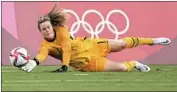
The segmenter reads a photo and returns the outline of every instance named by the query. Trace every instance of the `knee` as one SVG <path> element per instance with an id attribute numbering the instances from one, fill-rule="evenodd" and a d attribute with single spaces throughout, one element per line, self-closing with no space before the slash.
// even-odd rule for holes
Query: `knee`
<path id="1" fill-rule="evenodd" d="M 116 41 L 118 42 L 117 43 L 121 48 L 125 48 L 126 46 L 126 42 L 124 40 L 120 39 Z"/>
<path id="2" fill-rule="evenodd" d="M 128 72 L 128 68 L 123 64 L 120 64 L 117 66 L 121 68 L 118 68 L 123 72 Z"/>
<path id="3" fill-rule="evenodd" d="M 112 41 L 110 43 L 111 47 L 111 51 L 114 52 L 120 51 L 124 49 L 126 46 L 125 40 L 124 42 L 121 38 L 120 40 Z"/>
<path id="4" fill-rule="evenodd" d="M 125 67 L 121 70 L 124 72 L 128 72 L 128 71 L 127 67 Z"/>
<path id="5" fill-rule="evenodd" d="M 125 49 L 126 45 L 125 41 L 121 39 L 116 41 L 116 46 L 118 47 L 118 51 L 120 51 L 124 49 Z"/>

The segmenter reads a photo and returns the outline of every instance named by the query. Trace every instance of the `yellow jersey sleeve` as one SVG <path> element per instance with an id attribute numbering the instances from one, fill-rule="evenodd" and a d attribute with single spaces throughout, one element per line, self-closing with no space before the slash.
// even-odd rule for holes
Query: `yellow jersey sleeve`
<path id="1" fill-rule="evenodd" d="M 49 51 L 46 45 L 45 46 L 45 42 L 43 40 L 41 47 L 40 45 L 40 49 L 38 53 L 35 58 L 41 63 L 41 62 L 45 62 L 44 61 L 48 56 Z"/>
<path id="2" fill-rule="evenodd" d="M 65 27 L 59 27 L 59 31 L 58 29 L 59 33 L 58 36 L 60 40 L 59 43 L 61 46 L 62 52 L 62 56 L 63 58 L 62 57 L 63 65 L 64 65 L 68 66 L 69 64 L 69 63 L 71 56 L 71 44 L 70 35 L 67 28 Z"/>

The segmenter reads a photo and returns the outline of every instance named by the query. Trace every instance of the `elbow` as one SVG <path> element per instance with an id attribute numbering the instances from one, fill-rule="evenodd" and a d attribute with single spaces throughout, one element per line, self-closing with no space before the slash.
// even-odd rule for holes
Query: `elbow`
<path id="1" fill-rule="evenodd" d="M 63 53 L 71 53 L 71 49 L 63 49 Z"/>

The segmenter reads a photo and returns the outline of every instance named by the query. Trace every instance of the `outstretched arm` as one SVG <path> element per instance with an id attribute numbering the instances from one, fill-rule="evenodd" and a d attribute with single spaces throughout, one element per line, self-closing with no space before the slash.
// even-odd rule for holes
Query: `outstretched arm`
<path id="1" fill-rule="evenodd" d="M 34 59 L 30 59 L 28 63 L 24 66 L 21 68 L 26 72 L 30 72 L 38 65 L 45 60 L 48 56 L 48 48 L 42 45 L 40 48 L 39 52 L 35 58 Z"/>
<path id="2" fill-rule="evenodd" d="M 48 56 L 48 52 L 49 52 L 47 47 L 45 46 L 41 46 L 39 51 L 35 58 L 34 59 L 40 63 L 44 62 Z"/>

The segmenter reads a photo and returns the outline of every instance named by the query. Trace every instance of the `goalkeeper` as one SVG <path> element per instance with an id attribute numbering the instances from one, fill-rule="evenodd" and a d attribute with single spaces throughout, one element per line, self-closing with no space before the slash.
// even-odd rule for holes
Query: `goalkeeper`
<path id="1" fill-rule="evenodd" d="M 27 72 L 31 72 L 36 66 L 44 62 L 49 55 L 56 58 L 61 60 L 62 62 L 62 67 L 52 72 L 67 72 L 69 66 L 70 66 L 75 70 L 86 72 L 104 72 L 108 71 L 113 72 L 111 71 L 122 72 L 126 72 L 130 71 L 135 68 L 142 72 L 146 72 L 150 71 L 150 67 L 146 65 L 134 60 L 130 61 L 116 62 L 109 60 L 106 57 L 109 53 L 122 51 L 120 50 L 136 47 L 142 45 L 167 45 L 171 42 L 169 38 L 148 38 L 128 37 L 124 38 L 114 41 L 116 40 L 102 39 L 96 39 L 77 37 L 79 38 L 72 39 L 69 34 L 68 29 L 65 25 L 67 20 L 67 15 L 66 13 L 62 11 L 56 10 L 56 4 L 53 9 L 47 14 L 39 18 L 38 23 L 38 27 L 44 39 L 43 40 L 41 44 L 40 49 L 38 53 L 35 58 L 30 60 L 25 66 L 24 66 L 20 68 Z"/>

